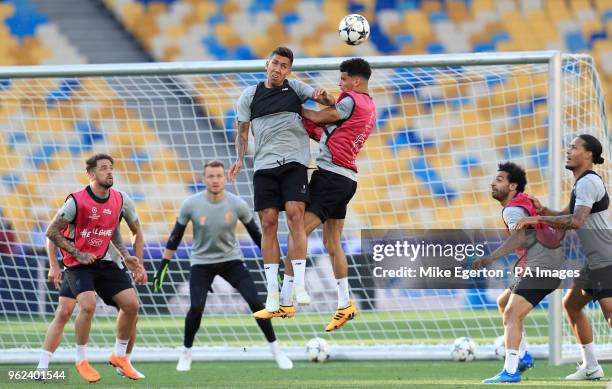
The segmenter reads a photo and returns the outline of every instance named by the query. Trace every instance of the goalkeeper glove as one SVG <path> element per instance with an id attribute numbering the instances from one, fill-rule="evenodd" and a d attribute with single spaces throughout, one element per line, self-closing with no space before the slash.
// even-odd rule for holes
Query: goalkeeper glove
<path id="1" fill-rule="evenodd" d="M 154 277 L 153 286 L 153 291 L 156 292 L 162 291 L 161 290 L 163 283 L 164 278 L 169 265 L 170 261 L 169 259 L 162 259 L 161 263 L 160 263 L 156 273 Z"/>

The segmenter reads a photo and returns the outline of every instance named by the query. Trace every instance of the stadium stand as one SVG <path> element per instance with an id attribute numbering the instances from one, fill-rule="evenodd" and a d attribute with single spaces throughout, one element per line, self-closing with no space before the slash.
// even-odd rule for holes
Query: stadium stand
<path id="1" fill-rule="evenodd" d="M 440 1 L 338 0 L 283 1 L 279 0 L 228 1 L 216 0 L 103 0 L 104 4 L 143 47 L 158 61 L 263 59 L 277 44 L 292 46 L 298 57 L 438 53 L 557 49 L 570 52 L 585 52 L 593 55 L 607 91 L 612 89 L 612 0 L 581 1 L 503 0 Z M 148 193 L 146 185 L 162 185 L 163 218 L 156 217 L 154 208 L 145 196 L 136 196 L 141 216 L 155 235 L 167 230 L 174 217 L 176 193 L 189 193 L 194 180 L 178 154 L 162 141 L 151 124 L 125 105 L 121 95 L 99 80 L 65 80 L 30 87 L 20 82 L 3 81 L 0 87 L 0 118 L 27 116 L 21 132 L 2 133 L 4 139 L 0 144 L 1 204 L 7 218 L 14 220 L 16 231 L 33 231 L 39 218 L 49 216 L 66 194 L 62 179 L 75 181 L 75 177 L 60 177 L 62 165 L 79 161 L 94 149 L 109 150 L 118 157 L 117 171 L 138 172 L 140 187 L 128 188 L 131 194 Z M 406 193 L 429 195 L 430 201 L 453 206 L 440 208 L 435 217 L 441 226 L 473 208 L 488 209 L 493 205 L 488 197 L 464 198 L 443 179 L 462 172 L 450 168 L 454 163 L 450 155 L 439 154 L 439 150 L 452 150 L 452 139 L 434 144 L 419 130 L 427 120 L 461 120 L 461 137 L 470 140 L 496 132 L 480 118 L 484 113 L 495 111 L 502 101 L 507 109 L 496 113 L 506 118 L 515 117 L 518 109 L 533 109 L 532 123 L 512 123 L 515 128 L 535 128 L 531 133 L 521 134 L 524 146 L 509 150 L 499 158 L 531 155 L 530 178 L 541 183 L 546 111 L 538 108 L 546 91 L 546 80 L 527 79 L 519 74 L 490 83 L 494 98 L 484 98 L 462 103 L 462 112 L 435 103 L 431 96 L 421 92 L 428 85 L 423 76 L 399 69 L 395 76 L 412 84 L 412 90 L 398 90 L 396 100 L 380 107 L 378 129 L 368 142 L 362 158 L 372 161 L 374 172 L 378 164 L 389 174 L 369 176 L 361 182 L 353 212 L 375 215 L 370 221 L 373 226 L 398 224 L 397 208 L 409 209 L 416 204 L 393 204 L 388 195 L 374 190 L 380 184 L 393 188 L 401 187 Z M 0 65 L 14 65 L 86 62 L 56 27 L 27 0 L 0 1 Z M 238 85 L 246 80 L 201 78 L 183 79 L 210 120 L 211 131 L 225 131 L 228 139 L 232 139 L 235 96 L 226 95 L 224 85 Z M 355 49 L 339 41 L 336 29 L 340 16 L 352 12 L 362 13 L 371 23 L 371 39 Z M 95 107 L 68 120 L 62 117 L 63 101 L 86 100 Z M 467 155 L 459 155 L 461 167 L 476 175 L 482 161 Z M 14 176 L 13 169 L 24 164 L 45 167 L 43 174 L 32 169 L 29 177 Z M 40 150 L 28 150 L 25 144 L 34 137 L 49 140 Z M 2 94 L 2 89 L 17 97 L 22 90 L 24 99 L 9 102 Z M 513 136 L 511 132 L 495 140 L 501 145 Z M 401 174 L 407 169 L 398 163 L 408 163 L 414 175 Z M 153 172 L 159 168 L 170 173 L 159 178 Z M 612 107 L 612 93 L 607 93 L 608 112 Z M 43 201 L 41 216 L 33 205 Z M 545 192 L 545 187 L 532 188 L 536 195 Z M 115 119 L 130 116 L 129 125 Z M 520 101 L 529 101 L 528 108 L 515 105 Z M 43 196 L 41 187 L 51 191 L 52 196 Z M 37 104 L 25 104 L 26 99 L 37 100 Z M 397 113 L 397 103 L 402 103 L 403 111 Z M 314 14 L 320 23 L 310 23 Z M 445 96 L 452 97 L 450 87 Z M 531 82 L 533 87 L 521 88 Z"/>

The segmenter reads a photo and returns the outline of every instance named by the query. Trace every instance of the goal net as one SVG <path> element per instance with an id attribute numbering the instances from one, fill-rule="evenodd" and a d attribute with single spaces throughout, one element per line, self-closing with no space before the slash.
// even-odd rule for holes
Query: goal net
<path id="1" fill-rule="evenodd" d="M 378 123 L 359 157 L 359 188 L 349 208 L 342 242 L 349 260 L 349 283 L 360 315 L 342 329 L 326 335 L 324 328 L 336 308 L 336 285 L 319 229 L 310 238 L 306 280 L 313 302 L 292 319 L 273 321 L 277 337 L 294 358 L 304 357 L 304 345 L 311 337 L 324 337 L 332 346 L 332 358 L 449 358 L 453 339 L 469 335 L 478 345 L 477 357 L 493 357 L 493 342 L 504 330 L 494 302 L 501 289 L 428 289 L 374 288 L 360 244 L 361 229 L 503 229 L 500 205 L 490 197 L 490 182 L 499 161 L 513 160 L 526 168 L 529 192 L 546 203 L 566 204 L 573 179 L 550 160 L 574 134 L 590 132 L 602 141 L 606 160 L 612 161 L 610 138 L 599 80 L 590 57 L 564 55 L 558 78 L 548 64 L 555 52 L 369 58 L 375 68 L 369 85 L 378 109 Z M 68 194 L 87 184 L 83 161 L 94 153 L 105 152 L 115 157 L 115 187 L 128 193 L 135 202 L 146 240 L 145 260 L 150 282 L 183 199 L 204 187 L 200 181 L 204 161 L 220 158 L 228 166 L 234 160 L 235 104 L 243 88 L 264 79 L 263 61 L 22 68 L 0 69 L 0 208 L 3 214 L 0 235 L 0 362 L 36 360 L 59 297 L 56 290 L 46 282 L 45 228 Z M 153 293 L 151 285 L 137 287 L 141 304 L 135 359 L 175 359 L 182 344 L 185 313 L 189 307 L 188 278 L 191 234 L 189 229 L 171 265 L 163 293 Z M 268 358 L 266 343 L 239 294 L 218 277 L 209 296 L 194 352 L 195 358 Z M 531 351 L 537 356 L 548 356 L 550 330 L 557 329 L 564 359 L 576 353 L 575 342 L 557 301 L 546 300 L 524 320 Z M 339 58 L 296 61 L 292 76 L 337 94 Z M 114 343 L 115 310 L 100 303 L 91 329 L 90 348 L 105 358 Z M 240 226 L 238 234 L 245 260 L 264 300 L 265 290 L 260 252 Z M 600 350 L 612 350 L 612 338 L 596 303 L 587 307 Z M 228 189 L 252 204 L 252 150 L 250 146 L 245 170 Z M 72 360 L 73 321 L 69 322 L 56 360 Z M 577 241 L 568 238 L 565 251 L 576 261 L 582 260 Z M 606 183 L 612 182 L 609 161 L 599 170 Z M 285 251 L 287 231 L 282 215 L 279 238 Z M 550 180 L 555 173 L 564 177 L 556 189 Z M 560 89 L 562 98 L 554 105 L 550 96 Z M 555 122 L 562 139 L 552 137 Z M 127 240 L 130 231 L 123 224 L 122 234 Z M 499 266 L 511 266 L 510 257 Z M 312 143 L 313 158 L 319 149 Z"/>

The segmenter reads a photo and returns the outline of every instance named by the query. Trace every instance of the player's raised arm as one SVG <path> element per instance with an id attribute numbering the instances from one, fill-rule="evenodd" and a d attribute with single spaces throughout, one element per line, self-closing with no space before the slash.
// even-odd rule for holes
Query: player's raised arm
<path id="1" fill-rule="evenodd" d="M 313 100 L 318 103 L 327 106 L 332 106 L 335 104 L 335 100 L 334 96 L 328 93 L 326 89 L 322 88 L 316 88 L 313 93 L 312 96 L 312 100 Z"/>
<path id="2" fill-rule="evenodd" d="M 318 111 L 305 108 L 302 109 L 302 117 L 311 121 L 317 124 L 328 124 L 337 122 L 342 119 L 340 115 L 334 106 L 328 107 Z"/>

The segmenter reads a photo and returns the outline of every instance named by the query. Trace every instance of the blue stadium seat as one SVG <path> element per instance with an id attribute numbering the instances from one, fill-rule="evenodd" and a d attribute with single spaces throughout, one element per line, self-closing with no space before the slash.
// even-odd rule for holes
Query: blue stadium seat
<path id="1" fill-rule="evenodd" d="M 92 122 L 84 121 L 77 121 L 75 125 L 75 129 L 80 135 L 81 143 L 87 151 L 93 148 L 93 143 L 104 139 L 104 135 L 100 130 L 96 129 Z"/>
<path id="2" fill-rule="evenodd" d="M 464 172 L 466 176 L 470 176 L 470 171 L 473 167 L 477 167 L 481 165 L 481 161 L 477 157 L 471 156 L 467 156 L 459 159 L 458 163 L 460 168 Z"/>
<path id="3" fill-rule="evenodd" d="M 207 48 L 210 53 L 218 59 L 222 60 L 225 59 L 229 59 L 229 50 L 225 47 L 221 45 L 221 44 L 214 35 L 209 35 L 202 40 L 203 45 Z"/>
<path id="4" fill-rule="evenodd" d="M 387 9 L 392 10 L 398 9 L 397 8 L 397 1 L 395 0 L 377 0 L 375 7 L 376 12 Z"/>
<path id="5" fill-rule="evenodd" d="M 62 149 L 61 145 L 51 144 L 46 144 L 36 151 L 30 156 L 30 161 L 36 168 L 40 168 L 42 164 L 44 164 L 50 161 L 56 153 Z"/>
<path id="6" fill-rule="evenodd" d="M 13 0 L 12 2 L 15 6 L 15 14 L 9 17 L 5 21 L 11 32 L 15 37 L 22 38 L 35 35 L 35 32 L 38 25 L 47 23 L 47 19 L 46 16 L 38 12 L 36 8 L 26 0 Z"/>
<path id="7" fill-rule="evenodd" d="M 235 48 L 234 55 L 235 59 L 240 60 L 249 60 L 258 58 L 254 55 L 254 54 L 249 46 L 243 45 L 245 46 L 239 46 Z"/>
<path id="8" fill-rule="evenodd" d="M 534 165 L 539 168 L 548 168 L 548 146 L 540 146 L 538 147 L 533 147 L 530 151 L 530 156 Z"/>
<path id="9" fill-rule="evenodd" d="M 510 160 L 524 156 L 523 155 L 523 151 L 522 146 L 518 145 L 519 146 L 511 146 L 503 147 L 501 151 L 505 160 Z"/>
<path id="10" fill-rule="evenodd" d="M 0 90 L 7 90 L 10 88 L 11 84 L 11 80 L 9 79 L 1 79 L 0 82 Z"/>
<path id="11" fill-rule="evenodd" d="M 249 13 L 254 14 L 260 12 L 269 12 L 273 10 L 274 2 L 274 0 L 253 0 L 249 8 Z"/>
<path id="12" fill-rule="evenodd" d="M 371 24 L 370 37 L 372 42 L 376 47 L 378 51 L 385 54 L 397 52 L 398 48 L 397 44 L 395 43 L 383 32 L 378 23 Z"/>
<path id="13" fill-rule="evenodd" d="M 565 37 L 566 45 L 569 51 L 574 52 L 584 51 L 589 48 L 588 44 L 580 31 L 573 31 L 567 33 Z"/>
<path id="14" fill-rule="evenodd" d="M 28 142 L 28 138 L 25 132 L 13 132 L 8 135 L 7 144 L 8 142 L 9 146 L 10 149 L 14 149 L 17 144 L 27 143 Z"/>
<path id="15" fill-rule="evenodd" d="M 362 13 L 365 9 L 365 5 L 360 3 L 358 3 L 351 1 L 348 6 L 348 13 Z"/>
<path id="16" fill-rule="evenodd" d="M 473 47 L 474 52 L 494 52 L 495 50 L 495 44 L 491 42 L 480 42 L 475 44 L 474 45 L 474 49 Z"/>
<path id="17" fill-rule="evenodd" d="M 443 44 L 439 42 L 432 42 L 434 43 L 429 43 L 426 48 L 427 52 L 430 54 L 441 54 L 445 52 L 445 48 Z"/>
<path id="18" fill-rule="evenodd" d="M 5 175 L 0 178 L 0 180 L 4 186 L 8 188 L 9 190 L 14 191 L 17 185 L 18 185 L 23 181 L 23 177 L 19 175 L 15 174 L 11 174 L 9 175 Z"/>
<path id="19" fill-rule="evenodd" d="M 433 198 L 442 198 L 447 201 L 451 201 L 457 197 L 457 192 L 446 184 L 441 178 L 437 171 L 429 166 L 427 160 L 423 155 L 418 157 L 412 158 L 408 161 L 408 169 L 431 191 Z"/>
<path id="20" fill-rule="evenodd" d="M 50 92 L 47 96 L 46 100 L 49 107 L 55 105 L 58 101 L 62 101 L 69 100 L 73 91 L 78 88 L 80 88 L 80 81 L 77 79 L 66 79 L 61 81 L 61 82 L 57 89 Z"/>
<path id="21" fill-rule="evenodd" d="M 448 21 L 449 19 L 448 15 L 446 11 L 434 11 L 436 12 L 431 12 L 429 15 L 429 21 L 431 24 L 435 24 L 442 21 Z"/>
<path id="22" fill-rule="evenodd" d="M 406 146 L 414 147 L 422 151 L 426 148 L 429 148 L 435 146 L 435 140 L 426 138 L 422 138 L 418 132 L 412 129 L 405 129 L 397 132 L 386 144 L 395 152 L 399 149 Z"/>

